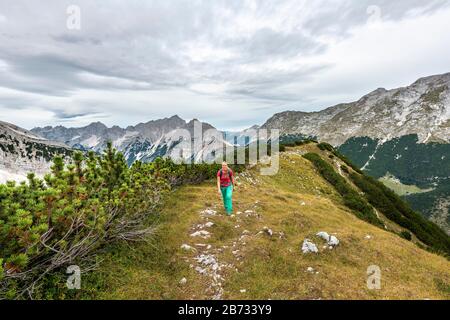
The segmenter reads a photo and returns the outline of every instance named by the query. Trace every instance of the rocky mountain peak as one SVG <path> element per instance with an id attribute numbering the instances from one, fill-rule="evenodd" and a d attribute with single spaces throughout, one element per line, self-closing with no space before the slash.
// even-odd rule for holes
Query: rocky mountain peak
<path id="1" fill-rule="evenodd" d="M 267 128 L 280 129 L 283 134 L 299 134 L 315 136 L 322 140 L 327 141 L 335 145 L 340 145 L 350 138 L 364 136 L 384 140 L 411 134 L 417 134 L 420 142 L 439 141 L 450 142 L 450 73 L 422 78 L 409 86 L 390 90 L 379 88 L 364 96 L 356 102 L 342 104 L 317 112 L 288 111 L 276 114 L 267 121 L 262 127 Z"/>

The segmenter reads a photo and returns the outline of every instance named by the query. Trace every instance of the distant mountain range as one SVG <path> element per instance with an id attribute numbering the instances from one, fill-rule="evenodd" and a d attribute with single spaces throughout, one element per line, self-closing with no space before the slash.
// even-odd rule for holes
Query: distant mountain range
<path id="1" fill-rule="evenodd" d="M 389 90 L 380 88 L 354 102 L 341 104 L 316 112 L 288 111 L 276 114 L 260 127 L 254 126 L 241 132 L 221 132 L 211 125 L 195 119 L 188 122 L 178 116 L 142 123 L 124 128 L 114 126 L 110 128 L 99 122 L 80 128 L 67 128 L 62 126 L 38 128 L 28 131 L 0 121 L 0 157 L 2 161 L 0 168 L 0 182 L 24 176 L 27 171 L 42 173 L 48 170 L 51 157 L 58 153 L 68 154 L 70 149 L 90 150 L 101 152 L 110 140 L 118 150 L 123 152 L 129 164 L 137 160 L 149 162 L 160 156 L 179 157 L 183 159 L 198 160 L 202 155 L 209 160 L 215 157 L 217 150 L 225 144 L 229 146 L 244 145 L 249 142 L 248 133 L 250 129 L 279 129 L 282 135 L 292 137 L 314 137 L 332 144 L 370 174 L 393 187 L 398 186 L 398 192 L 417 209 L 433 219 L 450 233 L 450 153 L 450 73 L 420 78 L 410 86 Z M 201 126 L 206 135 L 201 143 L 193 136 L 194 126 Z"/>
<path id="2" fill-rule="evenodd" d="M 174 156 L 173 152 L 178 152 L 181 150 L 181 157 L 185 160 L 189 159 L 194 160 L 203 154 L 206 160 L 214 157 L 215 146 L 222 143 L 228 143 L 223 138 L 223 134 L 208 123 L 204 123 L 194 119 L 188 122 L 175 115 L 169 118 L 155 120 L 124 128 L 116 126 L 109 128 L 99 122 L 93 123 L 85 127 L 79 128 L 67 128 L 62 126 L 38 128 L 31 129 L 33 133 L 43 137 L 63 143 L 72 148 L 86 151 L 90 150 L 101 152 L 106 146 L 108 141 L 112 142 L 113 146 L 124 154 L 129 164 L 137 160 L 145 162 L 149 162 L 160 156 Z M 194 148 L 190 137 L 194 137 L 194 125 L 202 128 L 204 143 L 199 149 Z"/>

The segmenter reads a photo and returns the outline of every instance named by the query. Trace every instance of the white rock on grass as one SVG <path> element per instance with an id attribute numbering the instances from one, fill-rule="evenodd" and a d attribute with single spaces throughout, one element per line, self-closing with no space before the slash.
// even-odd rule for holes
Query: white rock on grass
<path id="1" fill-rule="evenodd" d="M 197 272 L 201 274 L 205 274 L 206 272 L 206 270 L 198 266 L 194 269 L 197 271 Z"/>
<path id="2" fill-rule="evenodd" d="M 302 247 L 301 249 L 304 254 L 309 253 L 318 253 L 318 249 L 316 245 L 308 239 L 305 239 L 302 245 Z"/>
<path id="3" fill-rule="evenodd" d="M 340 241 L 336 238 L 338 237 L 333 236 L 330 236 L 330 238 L 328 242 L 328 243 L 331 247 L 335 247 L 335 246 L 339 245 Z"/>
<path id="4" fill-rule="evenodd" d="M 369 240 L 373 237 L 371 235 L 367 235 L 366 234 L 365 239 Z"/>
<path id="5" fill-rule="evenodd" d="M 200 212 L 202 213 L 200 214 L 204 215 L 208 215 L 213 216 L 217 214 L 217 211 L 210 209 L 206 209 Z"/>
<path id="6" fill-rule="evenodd" d="M 264 232 L 270 236 L 274 235 L 273 234 L 273 231 L 269 228 L 266 226 L 263 228 Z"/>
<path id="7" fill-rule="evenodd" d="M 328 241 L 330 236 L 329 235 L 327 232 L 318 232 L 320 233 L 315 234 L 319 237 L 327 241 Z"/>
<path id="8" fill-rule="evenodd" d="M 210 233 L 209 232 L 204 230 L 200 230 L 195 232 L 190 235 L 192 237 L 201 237 L 205 239 L 210 237 Z"/>
<path id="9" fill-rule="evenodd" d="M 179 282 L 180 285 L 185 285 L 187 282 L 187 280 L 184 276 Z"/>
<path id="10" fill-rule="evenodd" d="M 339 243 L 339 241 L 336 236 L 330 235 L 326 232 L 320 232 L 316 234 L 318 235 L 317 236 L 325 240 L 329 246 L 334 247 L 338 245 Z"/>
<path id="11" fill-rule="evenodd" d="M 202 247 L 206 247 L 207 245 L 206 244 L 198 243 L 194 245 L 197 245 L 195 246 Z"/>
<path id="12" fill-rule="evenodd" d="M 196 249 L 191 246 L 187 244 L 182 244 L 180 248 L 183 250 L 188 251 L 196 251 Z"/>
<path id="13" fill-rule="evenodd" d="M 241 288 L 240 293 L 246 293 L 246 289 L 242 289 Z"/>
<path id="14" fill-rule="evenodd" d="M 307 270 L 307 272 L 314 273 L 314 269 L 312 267 L 308 267 Z"/>
<path id="15" fill-rule="evenodd" d="M 219 267 L 219 266 L 216 259 L 213 255 L 208 255 L 202 254 L 194 259 L 198 260 L 196 261 L 198 262 L 205 266 L 210 266 L 213 270 L 217 270 Z"/>

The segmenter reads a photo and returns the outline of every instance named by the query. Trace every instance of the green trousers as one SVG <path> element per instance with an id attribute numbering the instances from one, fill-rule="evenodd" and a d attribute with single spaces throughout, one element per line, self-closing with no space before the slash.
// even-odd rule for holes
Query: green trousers
<path id="1" fill-rule="evenodd" d="M 233 207 L 232 209 L 232 198 L 233 186 L 231 185 L 227 187 L 221 187 L 221 191 L 224 205 L 225 210 L 228 216 L 232 214 Z"/>

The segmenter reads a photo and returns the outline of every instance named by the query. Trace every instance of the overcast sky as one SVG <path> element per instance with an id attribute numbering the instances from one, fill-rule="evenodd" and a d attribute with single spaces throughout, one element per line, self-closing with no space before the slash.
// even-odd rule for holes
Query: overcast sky
<path id="1" fill-rule="evenodd" d="M 38 1 L 0 0 L 0 120 L 11 122 L 26 128 L 49 125 L 82 126 L 94 121 L 101 121 L 108 125 L 126 126 L 176 114 L 186 119 L 198 118 L 222 129 L 239 129 L 262 123 L 274 113 L 287 110 L 316 111 L 338 103 L 352 101 L 379 87 L 391 88 L 408 85 L 423 76 L 450 72 L 450 0 L 289 0 L 255 1 L 231 0 L 180 1 L 176 0 L 142 1 L 44 0 Z M 76 11 L 67 10 L 70 5 L 76 5 L 80 10 L 79 30 Z"/>

